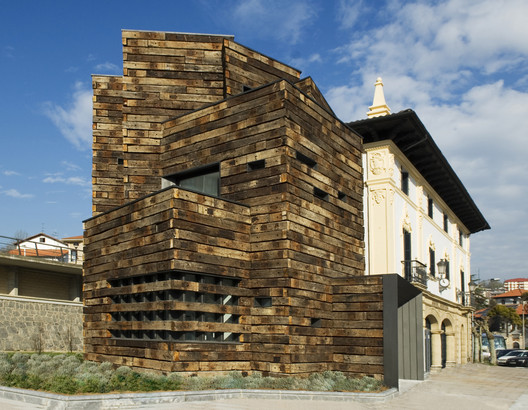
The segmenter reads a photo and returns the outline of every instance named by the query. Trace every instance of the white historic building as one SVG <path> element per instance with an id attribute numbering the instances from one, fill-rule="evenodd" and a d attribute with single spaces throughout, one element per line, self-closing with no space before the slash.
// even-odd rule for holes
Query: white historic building
<path id="1" fill-rule="evenodd" d="M 367 115 L 368 119 L 349 123 L 350 127 L 363 136 L 364 194 L 366 260 L 366 275 L 397 273 L 422 290 L 423 295 L 424 345 L 425 356 L 424 365 L 427 371 L 466 362 L 471 359 L 471 309 L 469 305 L 470 259 L 470 235 L 490 227 L 451 167 L 414 111 L 406 110 L 392 115 L 384 99 L 382 82 L 379 77 L 375 85 L 374 101 Z"/>

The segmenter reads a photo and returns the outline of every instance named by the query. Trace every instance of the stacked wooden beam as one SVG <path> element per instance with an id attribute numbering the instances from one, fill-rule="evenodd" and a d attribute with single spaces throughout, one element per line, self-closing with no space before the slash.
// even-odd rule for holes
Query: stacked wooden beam
<path id="1" fill-rule="evenodd" d="M 299 81 L 298 71 L 236 43 L 230 37 L 124 31 L 125 72 L 122 83 L 123 166 L 109 169 L 108 180 L 94 180 L 94 217 L 86 222 L 85 302 L 86 356 L 91 359 L 165 371 L 261 371 L 267 374 L 309 374 L 315 371 L 334 370 L 380 377 L 382 328 L 380 324 L 383 300 L 379 279 L 364 278 L 361 139 L 336 118 L 311 78 Z M 182 175 L 200 177 L 200 170 L 212 168 L 219 171 L 218 197 L 178 187 Z M 97 145 L 94 159 L 118 156 L 119 146 Z M 121 201 L 102 197 L 112 183 L 120 188 L 114 191 Z M 96 128 L 110 119 L 94 118 Z"/>

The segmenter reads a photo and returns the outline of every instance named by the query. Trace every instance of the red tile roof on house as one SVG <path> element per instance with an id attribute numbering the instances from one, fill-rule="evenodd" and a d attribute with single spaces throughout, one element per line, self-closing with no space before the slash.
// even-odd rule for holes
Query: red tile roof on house
<path id="1" fill-rule="evenodd" d="M 62 238 L 63 242 L 65 240 L 81 240 L 83 239 L 83 235 L 78 235 L 80 236 L 75 236 Z"/>
<path id="2" fill-rule="evenodd" d="M 20 249 L 9 250 L 8 254 L 15 255 L 27 256 L 40 257 L 48 257 L 59 258 L 68 254 L 68 250 L 64 247 L 61 253 L 61 250 L 54 249 L 38 249 L 38 253 L 36 249 L 30 249 L 22 248 Z"/>
<path id="3" fill-rule="evenodd" d="M 517 306 L 516 309 L 517 314 L 522 315 L 523 313 L 523 305 L 521 304 Z M 528 315 L 528 304 L 525 304 L 524 307 L 524 314 L 527 315 Z"/>
<path id="4" fill-rule="evenodd" d="M 509 279 L 504 281 L 504 283 L 513 282 L 528 282 L 528 278 L 516 278 L 514 279 Z"/>
<path id="5" fill-rule="evenodd" d="M 501 294 L 492 296 L 492 298 L 499 298 L 516 297 L 520 297 L 523 293 L 528 292 L 528 290 L 522 289 L 515 289 Z"/>
<path id="6" fill-rule="evenodd" d="M 478 319 L 479 318 L 481 318 L 487 315 L 487 313 L 490 308 L 484 308 L 479 310 L 474 313 L 474 317 Z"/>

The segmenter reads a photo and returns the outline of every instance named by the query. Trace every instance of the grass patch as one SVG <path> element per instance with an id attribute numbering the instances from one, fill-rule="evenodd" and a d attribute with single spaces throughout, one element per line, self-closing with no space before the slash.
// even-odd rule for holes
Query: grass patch
<path id="1" fill-rule="evenodd" d="M 331 372 L 315 373 L 307 378 L 289 377 L 263 377 L 259 372 L 245 377 L 239 372 L 232 372 L 224 376 L 204 377 L 185 377 L 177 373 L 165 375 L 143 372 L 137 372 L 126 366 L 122 366 L 115 369 L 111 363 L 97 363 L 83 360 L 81 354 L 65 355 L 34 354 L 18 353 L 0 353 L 0 385 L 65 394 L 122 392 L 136 392 L 190 390 L 240 389 L 272 389 L 291 390 L 369 392 L 385 390 L 382 382 L 370 377 L 356 378 L 348 377 L 340 372 Z"/>

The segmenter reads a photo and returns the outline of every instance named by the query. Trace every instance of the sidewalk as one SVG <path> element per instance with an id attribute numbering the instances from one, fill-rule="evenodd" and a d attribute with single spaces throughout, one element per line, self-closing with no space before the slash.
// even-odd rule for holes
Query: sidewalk
<path id="1" fill-rule="evenodd" d="M 154 394 L 159 398 L 164 395 L 170 401 L 170 393 L 126 395 L 126 399 L 108 400 L 113 395 L 95 396 L 76 396 L 70 404 L 53 402 L 53 398 L 59 396 L 39 393 L 25 396 L 18 396 L 21 401 L 13 401 L 14 396 L 0 392 L 0 409 L 27 409 L 64 408 L 107 409 L 111 408 L 132 409 L 149 409 L 162 410 L 166 409 L 213 410 L 267 410 L 271 408 L 275 410 L 323 410 L 410 409 L 433 409 L 463 410 L 510 409 L 515 410 L 528 409 L 528 368 L 512 368 L 473 364 L 469 364 L 455 368 L 445 369 L 440 373 L 431 375 L 425 382 L 401 381 L 400 391 L 395 394 L 382 394 L 377 396 L 357 397 L 357 395 L 335 394 L 331 400 L 322 399 L 324 395 L 313 394 L 309 400 L 307 396 L 292 393 L 288 398 L 277 399 L 280 393 L 272 393 L 265 398 L 228 398 L 229 394 L 224 395 L 225 399 L 212 400 L 212 394 L 196 392 L 189 394 L 185 401 L 169 402 L 154 404 L 146 399 Z M 105 404 L 97 397 L 105 397 Z M 39 403 L 38 394 L 42 396 Z"/>

